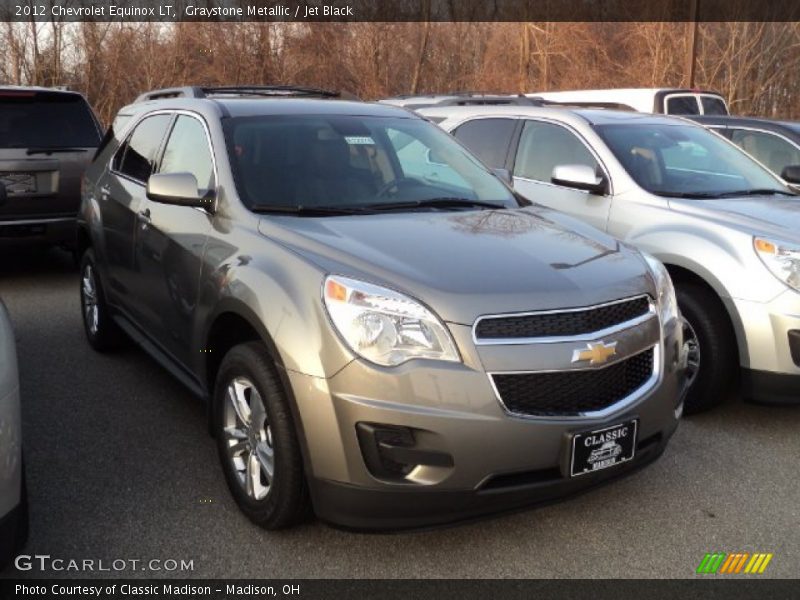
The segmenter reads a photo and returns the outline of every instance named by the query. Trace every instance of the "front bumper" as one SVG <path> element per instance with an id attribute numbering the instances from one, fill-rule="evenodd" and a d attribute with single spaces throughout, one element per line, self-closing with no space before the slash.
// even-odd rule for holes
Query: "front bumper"
<path id="1" fill-rule="evenodd" d="M 800 402 L 800 294 L 788 289 L 769 302 L 765 303 L 733 299 L 734 309 L 739 316 L 741 324 L 739 333 L 741 361 L 743 369 L 743 381 L 742 392 L 745 398 L 768 403 L 787 403 Z"/>
<path id="2" fill-rule="evenodd" d="M 288 373 L 304 435 L 306 462 L 315 511 L 322 520 L 357 529 L 411 528 L 432 525 L 554 500 L 630 473 L 659 457 L 676 428 L 681 410 L 684 383 L 681 329 L 676 326 L 661 346 L 662 367 L 658 383 L 634 402 L 601 417 L 518 417 L 505 413 L 477 356 L 465 351 L 463 364 L 418 361 L 387 370 L 355 360 L 330 379 L 316 378 L 292 372 Z M 379 424 L 413 429 L 418 450 L 451 458 L 437 465 L 419 465 L 400 481 L 377 477 L 367 467 L 357 433 L 358 423 Z M 571 434 L 621 423 L 634 418 L 639 420 L 635 459 L 595 473 L 571 479 L 567 473 Z M 468 347 L 469 328 L 450 327 L 461 350 Z"/>

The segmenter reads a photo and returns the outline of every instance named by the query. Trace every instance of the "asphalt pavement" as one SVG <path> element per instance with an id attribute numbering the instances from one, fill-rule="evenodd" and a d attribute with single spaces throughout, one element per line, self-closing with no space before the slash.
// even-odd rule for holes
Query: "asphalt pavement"
<path id="1" fill-rule="evenodd" d="M 77 273 L 68 255 L 59 251 L 0 247 L 0 296 L 8 306 L 16 331 L 21 374 L 25 449 L 31 504 L 31 535 L 25 553 L 79 561 L 143 561 L 120 572 L 27 571 L 28 576 L 151 576 L 273 578 L 327 577 L 336 578 L 610 577 L 691 577 L 706 552 L 769 552 L 775 555 L 762 577 L 800 577 L 800 408 L 758 406 L 734 400 L 709 413 L 684 419 L 662 459 L 635 475 L 557 504 L 461 525 L 417 533 L 361 534 L 338 530 L 314 521 L 288 531 L 273 533 L 258 529 L 239 513 L 226 488 L 213 443 L 207 432 L 203 405 L 135 346 L 111 355 L 98 355 L 85 342 L 80 319 Z M 141 571 L 141 565 L 153 560 L 192 561 L 192 571 Z M 12 568 L 2 575 L 19 576 Z"/>

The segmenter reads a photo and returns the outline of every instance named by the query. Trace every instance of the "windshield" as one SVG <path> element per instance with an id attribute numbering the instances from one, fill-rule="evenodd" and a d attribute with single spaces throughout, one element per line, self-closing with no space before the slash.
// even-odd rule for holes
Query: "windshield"
<path id="1" fill-rule="evenodd" d="M 655 124 L 608 124 L 594 127 L 629 174 L 641 187 L 654 194 L 677 197 L 717 197 L 751 193 L 756 191 L 766 193 L 788 193 L 787 189 L 768 171 L 743 152 L 717 135 L 699 126 Z"/>
<path id="2" fill-rule="evenodd" d="M 224 124 L 228 150 L 239 195 L 249 208 L 262 210 L 271 206 L 286 208 L 336 208 L 401 207 L 415 203 L 448 202 L 451 208 L 461 201 L 467 209 L 470 202 L 483 203 L 505 207 L 518 205 L 511 191 L 460 145 L 436 126 L 419 119 L 331 115 L 282 115 L 276 116 L 243 117 L 227 119 Z"/>
<path id="3" fill-rule="evenodd" d="M 87 103 L 81 96 L 74 94 L 39 92 L 18 92 L 0 92 L 0 148 L 93 148 L 99 145 L 100 135 Z"/>

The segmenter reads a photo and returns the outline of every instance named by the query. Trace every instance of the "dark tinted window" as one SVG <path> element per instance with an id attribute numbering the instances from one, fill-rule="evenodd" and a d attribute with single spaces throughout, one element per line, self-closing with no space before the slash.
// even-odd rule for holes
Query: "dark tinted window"
<path id="1" fill-rule="evenodd" d="M 197 180 L 200 189 L 209 189 L 214 187 L 214 174 L 212 157 L 204 127 L 198 119 L 192 117 L 181 115 L 177 119 L 166 146 L 159 170 L 163 173 L 191 173 Z"/>
<path id="2" fill-rule="evenodd" d="M 549 123 L 533 121 L 527 121 L 523 130 L 514 167 L 514 175 L 539 181 L 550 182 L 554 167 L 561 165 L 586 165 L 597 171 L 598 164 L 594 157 L 581 140 L 565 127 Z"/>
<path id="3" fill-rule="evenodd" d="M 433 199 L 452 198 L 517 205 L 515 198 L 477 159 L 440 128 L 422 119 L 312 114 L 229 118 L 224 121 L 228 153 L 240 196 L 248 206 L 269 205 L 316 207 L 370 206 L 400 203 L 415 203 Z"/>
<path id="4" fill-rule="evenodd" d="M 699 114 L 699 107 L 697 99 L 694 95 L 681 95 L 667 98 L 666 109 L 666 114 L 687 115 L 694 115 Z"/>
<path id="5" fill-rule="evenodd" d="M 88 104 L 81 96 L 74 94 L 16 91 L 12 92 L 0 91 L 0 148 L 60 148 L 71 147 L 96 148 L 100 140 L 100 135 Z"/>
<path id="6" fill-rule="evenodd" d="M 512 135 L 516 124 L 516 120 L 495 118 L 493 119 L 477 119 L 464 124 L 457 128 L 454 132 L 454 136 L 470 149 L 475 155 L 491 168 L 504 168 Z"/>
<path id="7" fill-rule="evenodd" d="M 709 115 L 725 115 L 729 114 L 726 106 L 724 102 L 721 98 L 710 96 L 701 96 L 701 103 L 703 107 L 704 114 Z"/>
<path id="8" fill-rule="evenodd" d="M 163 114 L 146 118 L 136 126 L 127 143 L 120 149 L 115 160 L 115 167 L 122 173 L 141 182 L 146 182 L 153 170 L 157 152 L 170 120 L 172 116 Z"/>

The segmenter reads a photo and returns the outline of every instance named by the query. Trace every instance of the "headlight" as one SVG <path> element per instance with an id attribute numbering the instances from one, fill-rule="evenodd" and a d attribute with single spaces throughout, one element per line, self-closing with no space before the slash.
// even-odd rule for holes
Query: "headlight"
<path id="1" fill-rule="evenodd" d="M 642 252 L 656 283 L 658 308 L 662 323 L 666 324 L 668 322 L 679 315 L 677 301 L 673 284 L 666 268 L 661 262 L 651 255 L 645 252 Z"/>
<path id="2" fill-rule="evenodd" d="M 452 338 L 442 322 L 429 310 L 416 301 L 398 292 L 364 282 L 338 276 L 328 276 L 324 283 L 324 302 L 335 328 L 353 352 L 364 359 L 382 366 L 395 366 L 415 358 L 461 362 Z"/>
<path id="3" fill-rule="evenodd" d="M 800 291 L 800 248 L 796 245 L 755 237 L 754 242 L 754 249 L 767 268 L 780 280 L 793 289 Z"/>

